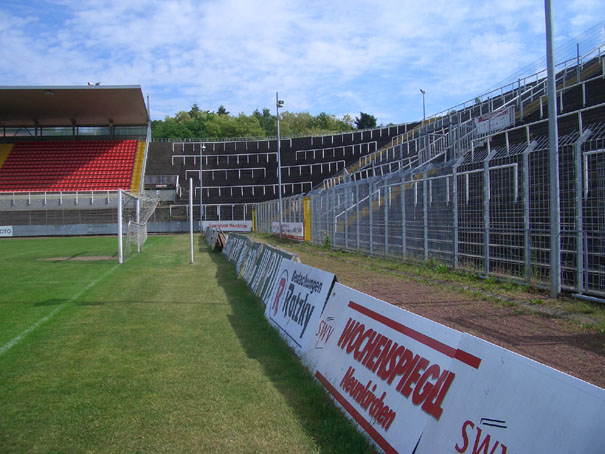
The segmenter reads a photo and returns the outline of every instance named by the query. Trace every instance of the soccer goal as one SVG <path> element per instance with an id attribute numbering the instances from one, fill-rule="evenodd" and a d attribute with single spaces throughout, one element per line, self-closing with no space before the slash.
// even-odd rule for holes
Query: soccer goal
<path id="1" fill-rule="evenodd" d="M 141 252 L 143 245 L 147 238 L 147 222 L 153 213 L 160 199 L 143 195 L 137 195 L 121 190 L 118 193 L 118 255 L 119 263 L 123 263 L 134 251 Z"/>

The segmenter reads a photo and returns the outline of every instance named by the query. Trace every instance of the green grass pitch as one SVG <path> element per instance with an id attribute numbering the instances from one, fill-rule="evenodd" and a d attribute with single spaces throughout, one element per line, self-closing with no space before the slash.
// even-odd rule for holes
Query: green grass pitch
<path id="1" fill-rule="evenodd" d="M 297 452 L 336 453 L 375 452 L 341 414 L 264 319 L 262 304 L 235 275 L 232 265 L 196 238 L 195 265 L 189 265 L 189 239 L 187 235 L 150 236 L 141 254 L 134 254 L 122 265 L 116 264 L 116 237 L 12 239 L 0 240 L 1 281 L 0 287 L 0 452 L 201 452 L 234 453 Z M 75 260 L 106 256 L 112 260 Z"/>

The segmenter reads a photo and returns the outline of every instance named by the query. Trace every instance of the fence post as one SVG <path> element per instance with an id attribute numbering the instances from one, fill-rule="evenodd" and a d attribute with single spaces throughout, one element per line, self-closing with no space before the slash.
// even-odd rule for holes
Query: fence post
<path id="1" fill-rule="evenodd" d="M 556 76 L 553 35 L 551 0 L 545 0 L 547 71 L 548 118 L 549 132 L 549 206 L 550 228 L 550 254 L 549 263 L 550 285 L 550 298 L 557 298 L 561 290 L 561 236 L 560 214 L 559 147 L 557 117 L 556 82 Z"/>
<path id="2" fill-rule="evenodd" d="M 453 184 L 452 182 L 453 204 L 453 214 L 452 212 L 453 220 L 453 264 L 455 270 L 459 267 L 459 228 L 458 224 L 459 220 L 458 211 L 458 195 L 457 172 L 458 167 L 464 159 L 463 155 L 457 160 L 453 166 L 452 170 Z"/>
<path id="3" fill-rule="evenodd" d="M 484 274 L 488 275 L 490 271 L 490 199 L 491 195 L 490 186 L 490 181 L 489 164 L 496 152 L 490 150 L 489 139 L 488 142 L 488 155 L 485 159 L 483 164 L 484 168 L 484 176 L 483 199 L 484 207 Z"/>
<path id="4" fill-rule="evenodd" d="M 406 228 L 406 224 L 405 201 L 405 176 L 402 172 L 401 179 L 401 194 L 400 198 L 401 204 L 402 226 L 401 232 L 402 236 L 402 259 L 406 258 L 407 253 L 406 234 L 407 236 Z"/>
<path id="5" fill-rule="evenodd" d="M 371 181 L 368 183 L 369 187 L 369 194 L 368 198 L 369 204 L 369 251 L 370 255 L 373 255 L 373 205 L 372 201 L 373 195 L 373 185 Z"/>
<path id="6" fill-rule="evenodd" d="M 336 221 L 335 217 L 336 211 L 336 203 L 335 199 L 337 194 L 335 190 L 332 187 L 329 191 L 332 193 L 331 208 L 331 218 L 330 223 L 332 227 L 332 247 L 335 247 L 336 233 Z"/>
<path id="7" fill-rule="evenodd" d="M 531 249 L 530 226 L 530 203 L 529 186 L 530 182 L 529 173 L 529 153 L 533 151 L 538 143 L 532 142 L 523 150 L 523 209 L 524 231 L 524 266 L 525 268 L 524 273 L 527 283 L 530 283 L 532 276 Z"/>
<path id="8" fill-rule="evenodd" d="M 576 279 L 577 291 L 580 293 L 584 291 L 584 240 L 583 217 L 583 200 L 582 196 L 583 192 L 582 187 L 583 180 L 582 151 L 582 146 L 591 134 L 591 131 L 588 129 L 583 132 L 574 145 L 575 169 L 575 219 L 576 241 Z"/>
<path id="9" fill-rule="evenodd" d="M 390 197 L 388 194 L 388 188 L 387 181 L 385 178 L 384 183 L 384 253 L 385 257 L 388 256 L 389 248 L 389 243 L 388 239 L 389 233 L 388 216 L 389 214 L 388 209 L 390 202 Z"/>
<path id="10" fill-rule="evenodd" d="M 428 224 L 428 202 L 427 177 L 426 170 L 423 174 L 423 238 L 424 260 L 427 261 L 429 257 L 429 253 Z"/>
<path id="11" fill-rule="evenodd" d="M 349 249 L 348 244 L 348 211 L 350 206 L 349 202 L 349 198 L 350 192 L 346 189 L 344 195 L 345 196 L 344 211 L 345 226 L 344 229 L 345 239 L 344 243 L 345 247 L 345 251 Z"/>
<path id="12" fill-rule="evenodd" d="M 356 248 L 358 252 L 360 248 L 360 210 L 359 189 L 360 183 L 356 181 L 355 185 L 356 211 Z"/>

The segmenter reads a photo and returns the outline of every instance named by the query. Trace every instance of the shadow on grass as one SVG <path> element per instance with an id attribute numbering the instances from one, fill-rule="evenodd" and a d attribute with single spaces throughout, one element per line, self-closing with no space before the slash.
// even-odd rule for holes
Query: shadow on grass
<path id="1" fill-rule="evenodd" d="M 224 290 L 232 307 L 232 313 L 229 317 L 230 323 L 238 337 L 248 357 L 258 362 L 275 387 L 280 392 L 299 421 L 302 428 L 315 442 L 319 453 L 373 453 L 377 452 L 353 426 L 351 422 L 338 410 L 322 387 L 313 378 L 310 372 L 304 368 L 297 357 L 270 326 L 264 316 L 264 304 L 249 289 L 245 281 L 237 279 L 234 266 L 220 253 L 213 251 L 206 245 L 202 251 L 208 253 L 216 267 L 216 278 Z"/>
<path id="2" fill-rule="evenodd" d="M 198 251 L 200 252 L 204 252 L 209 250 L 208 242 L 205 239 L 203 234 L 200 234 L 198 237 Z"/>
<path id="3" fill-rule="evenodd" d="M 137 299 L 136 301 L 130 300 L 123 300 L 101 301 L 82 301 L 74 303 L 77 306 L 101 306 L 110 304 L 117 305 L 149 305 L 164 306 L 168 305 L 183 306 L 195 306 L 199 305 L 199 302 L 185 301 L 169 301 L 145 300 Z M 204 305 L 209 306 L 223 306 L 227 303 L 204 303 Z"/>
<path id="4" fill-rule="evenodd" d="M 67 302 L 70 301 L 66 299 L 52 298 L 53 299 L 49 299 L 35 303 L 34 306 L 54 306 L 62 304 Z"/>

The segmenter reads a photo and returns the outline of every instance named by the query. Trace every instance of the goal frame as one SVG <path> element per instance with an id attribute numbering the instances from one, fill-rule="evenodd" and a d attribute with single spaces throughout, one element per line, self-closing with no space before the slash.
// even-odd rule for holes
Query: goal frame
<path id="1" fill-rule="evenodd" d="M 124 197 L 130 197 L 136 201 L 135 206 L 136 213 L 134 218 L 128 220 L 126 235 L 130 235 L 131 231 L 131 226 L 134 226 L 134 229 L 145 229 L 144 240 L 139 242 L 140 234 L 137 230 L 136 234 L 137 236 L 137 252 L 140 253 L 142 248 L 142 243 L 144 243 L 147 237 L 146 232 L 148 219 L 154 211 L 158 201 L 151 198 L 153 207 L 153 209 L 148 212 L 141 219 L 141 198 L 146 196 L 143 194 L 135 194 L 129 193 L 120 189 L 118 192 L 117 234 L 118 238 L 118 261 L 121 265 L 125 261 L 124 252 L 124 226 L 125 222 L 124 207 Z"/>

